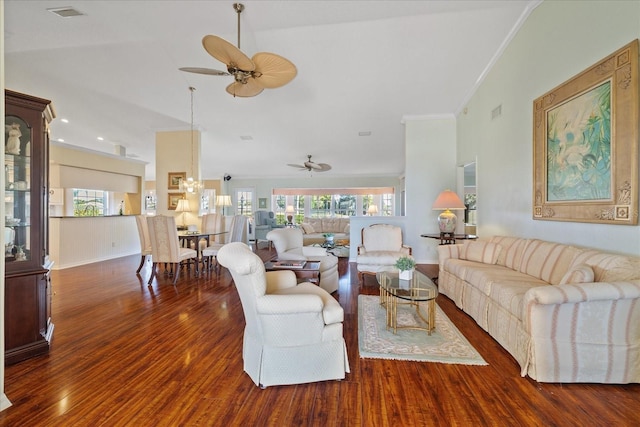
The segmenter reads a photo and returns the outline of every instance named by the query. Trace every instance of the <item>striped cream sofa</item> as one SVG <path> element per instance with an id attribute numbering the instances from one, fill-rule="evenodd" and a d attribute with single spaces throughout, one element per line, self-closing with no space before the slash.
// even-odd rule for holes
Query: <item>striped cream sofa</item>
<path id="1" fill-rule="evenodd" d="M 496 236 L 486 240 L 466 241 L 462 244 L 439 246 L 439 291 L 453 300 L 457 306 L 467 313 L 514 357 L 521 367 L 521 373 L 541 382 L 640 383 L 640 257 L 625 256 L 535 239 Z"/>

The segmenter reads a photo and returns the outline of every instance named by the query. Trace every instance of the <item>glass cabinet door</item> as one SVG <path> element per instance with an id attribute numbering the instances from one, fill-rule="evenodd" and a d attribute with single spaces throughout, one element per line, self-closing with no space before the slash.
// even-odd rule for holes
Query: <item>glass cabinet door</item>
<path id="1" fill-rule="evenodd" d="M 31 260 L 31 181 L 31 128 L 25 121 L 18 117 L 9 115 L 5 117 L 5 159 L 4 172 L 5 194 L 5 263 L 22 262 Z"/>

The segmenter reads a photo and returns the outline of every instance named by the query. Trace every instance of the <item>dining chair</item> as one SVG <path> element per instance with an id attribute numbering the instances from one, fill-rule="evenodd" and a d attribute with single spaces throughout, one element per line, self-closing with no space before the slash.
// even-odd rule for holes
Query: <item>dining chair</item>
<path id="1" fill-rule="evenodd" d="M 147 217 L 147 222 L 148 226 L 152 252 L 152 273 L 147 284 L 151 285 L 153 279 L 157 274 L 157 267 L 158 263 L 171 264 L 174 272 L 174 277 L 173 284 L 176 284 L 180 272 L 180 268 L 184 263 L 184 261 L 194 261 L 196 276 L 198 273 L 198 266 L 197 251 L 193 249 L 180 247 L 177 229 L 174 217 L 161 215 Z"/>
<path id="2" fill-rule="evenodd" d="M 232 217 L 229 230 L 229 233 L 225 239 L 225 243 L 214 242 L 206 248 L 202 250 L 203 268 L 211 269 L 213 265 L 212 262 L 215 257 L 216 259 L 216 270 L 218 270 L 219 265 L 217 262 L 217 256 L 219 249 L 227 243 L 234 242 L 241 242 L 246 243 L 247 237 L 247 217 L 242 215 L 237 215 Z"/>
<path id="3" fill-rule="evenodd" d="M 136 215 L 136 223 L 139 235 L 141 250 L 141 260 L 138 268 L 135 273 L 138 275 L 144 265 L 146 258 L 152 254 L 152 250 L 148 227 L 145 215 Z"/>

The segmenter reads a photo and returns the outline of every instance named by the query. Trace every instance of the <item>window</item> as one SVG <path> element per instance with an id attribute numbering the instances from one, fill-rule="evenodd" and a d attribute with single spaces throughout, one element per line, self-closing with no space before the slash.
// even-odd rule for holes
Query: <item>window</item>
<path id="1" fill-rule="evenodd" d="M 74 211 L 73 215 L 78 217 L 95 216 L 103 216 L 107 210 L 107 192 L 101 190 L 79 189 L 73 189 L 73 201 Z"/>
<path id="2" fill-rule="evenodd" d="M 253 204 L 254 191 L 251 189 L 236 189 L 235 192 L 235 197 L 236 215 L 251 216 L 253 215 Z"/>
<path id="3" fill-rule="evenodd" d="M 395 196 L 393 187 L 382 187 L 378 188 L 355 188 L 325 189 L 277 188 L 273 190 L 272 203 L 278 223 L 286 223 L 285 212 L 286 206 L 294 206 L 296 223 L 300 223 L 305 217 L 317 218 L 362 216 L 367 214 L 367 210 L 372 204 L 377 207 L 377 216 L 395 216 Z M 305 196 L 308 201 L 305 205 Z"/>

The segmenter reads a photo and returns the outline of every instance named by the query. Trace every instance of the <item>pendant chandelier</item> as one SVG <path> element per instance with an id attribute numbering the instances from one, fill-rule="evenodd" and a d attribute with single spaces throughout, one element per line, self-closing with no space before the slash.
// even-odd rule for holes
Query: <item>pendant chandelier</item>
<path id="1" fill-rule="evenodd" d="M 194 148 L 194 105 L 193 101 L 195 88 L 190 86 L 189 88 L 190 94 L 191 117 L 190 118 L 190 136 L 191 168 L 190 173 L 186 180 L 181 181 L 181 190 L 188 193 L 192 194 L 201 193 L 203 189 L 202 183 L 194 179 Z"/>

